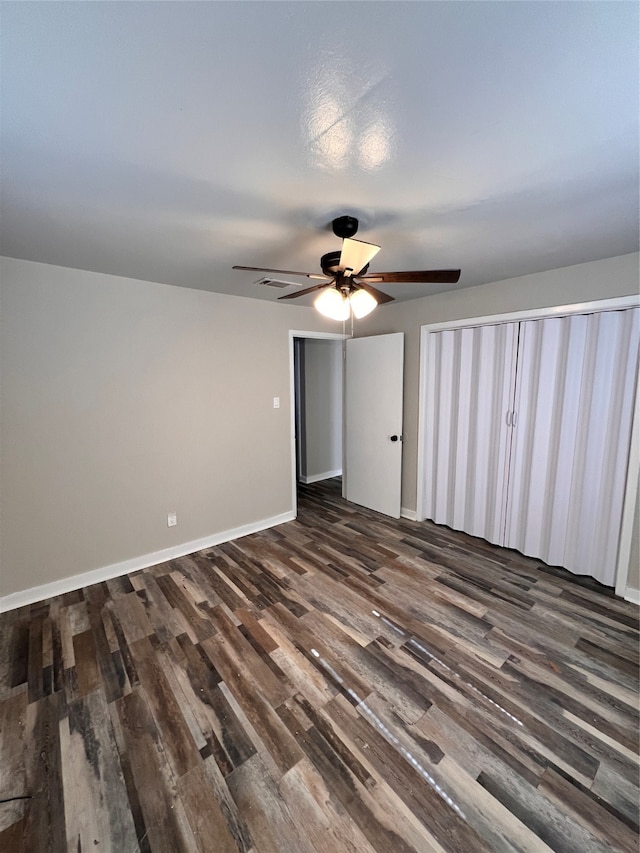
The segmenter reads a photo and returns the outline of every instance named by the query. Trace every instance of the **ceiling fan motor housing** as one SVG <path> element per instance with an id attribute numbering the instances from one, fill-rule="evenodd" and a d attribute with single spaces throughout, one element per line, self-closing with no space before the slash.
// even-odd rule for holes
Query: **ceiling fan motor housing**
<path id="1" fill-rule="evenodd" d="M 338 237 L 343 239 L 353 237 L 357 232 L 359 223 L 357 218 L 345 215 L 332 220 L 333 233 Z"/>
<path id="2" fill-rule="evenodd" d="M 340 271 L 340 265 L 341 251 L 326 253 L 321 258 L 321 268 L 324 274 L 328 276 L 336 276 Z M 359 275 L 365 275 L 368 269 L 368 264 L 359 271 Z"/>

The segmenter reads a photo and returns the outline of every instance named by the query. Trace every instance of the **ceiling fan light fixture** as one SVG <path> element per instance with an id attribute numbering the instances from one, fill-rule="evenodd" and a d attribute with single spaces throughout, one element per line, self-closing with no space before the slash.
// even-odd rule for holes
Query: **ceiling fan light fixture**
<path id="1" fill-rule="evenodd" d="M 320 313 L 329 318 L 338 321 L 344 321 L 348 319 L 350 315 L 350 309 L 349 302 L 344 295 L 333 287 L 329 287 L 321 291 L 321 292 L 314 302 L 314 306 Z"/>
<path id="2" fill-rule="evenodd" d="M 346 321 L 350 316 L 360 319 L 371 313 L 376 307 L 394 301 L 394 297 L 374 287 L 374 283 L 394 284 L 429 283 L 455 284 L 460 280 L 461 269 L 422 270 L 368 273 L 369 263 L 381 249 L 377 245 L 353 239 L 358 227 L 358 219 L 350 216 L 342 216 L 333 220 L 333 229 L 336 236 L 344 238 L 341 252 L 333 251 L 323 254 L 320 261 L 322 274 L 248 266 L 234 266 L 233 269 L 246 271 L 300 276 L 324 282 L 277 298 L 287 300 L 305 296 L 320 291 L 314 303 L 317 310 L 326 317 L 339 321 Z M 273 285 L 282 283 L 271 279 L 267 282 Z"/>
<path id="3" fill-rule="evenodd" d="M 371 313 L 377 307 L 378 303 L 376 299 L 369 293 L 365 290 L 361 288 L 352 293 L 349 299 L 354 316 L 359 320 Z"/>

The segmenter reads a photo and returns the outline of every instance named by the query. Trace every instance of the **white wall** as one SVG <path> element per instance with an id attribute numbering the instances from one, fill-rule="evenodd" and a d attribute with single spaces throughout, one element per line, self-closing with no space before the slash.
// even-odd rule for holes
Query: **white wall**
<path id="1" fill-rule="evenodd" d="M 291 512 L 289 361 L 289 329 L 335 331 L 335 326 L 311 310 L 4 258 L 0 260 L 0 371 L 1 391 L 0 596 L 139 557 Z M 177 511 L 178 526 L 167 528 L 167 512 Z M 272 397 L 280 396 L 281 409 L 273 410 Z"/>
<path id="2" fill-rule="evenodd" d="M 342 397 L 343 391 L 342 372 L 342 342 L 334 340 L 306 339 L 303 343 L 304 349 L 304 395 L 305 451 L 301 470 L 303 482 L 312 482 L 342 473 Z"/>

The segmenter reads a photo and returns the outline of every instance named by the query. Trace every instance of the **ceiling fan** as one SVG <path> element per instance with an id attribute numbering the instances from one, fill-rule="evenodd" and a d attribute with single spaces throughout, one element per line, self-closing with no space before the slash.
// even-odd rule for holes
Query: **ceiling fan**
<path id="1" fill-rule="evenodd" d="M 369 263 L 380 250 L 380 246 L 353 239 L 359 224 L 355 217 L 345 215 L 332 220 L 333 234 L 343 239 L 342 251 L 324 254 L 320 262 L 322 274 L 234 265 L 232 269 L 300 276 L 319 280 L 323 283 L 283 296 L 279 300 L 293 299 L 315 291 L 322 291 L 314 302 L 316 309 L 326 316 L 336 320 L 347 320 L 352 311 L 355 317 L 361 318 L 367 315 L 379 304 L 390 302 L 395 299 L 376 288 L 372 284 L 417 283 L 457 283 L 460 277 L 460 269 L 384 272 L 368 274 Z"/>

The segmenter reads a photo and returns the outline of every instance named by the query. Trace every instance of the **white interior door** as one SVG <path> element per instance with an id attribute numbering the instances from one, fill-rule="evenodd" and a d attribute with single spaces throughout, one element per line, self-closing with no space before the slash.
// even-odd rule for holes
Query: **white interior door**
<path id="1" fill-rule="evenodd" d="M 385 335 L 348 339 L 346 343 L 345 398 L 345 434 L 344 495 L 347 500 L 396 518 L 400 518 L 401 504 L 402 427 L 404 338 L 403 332 Z"/>

